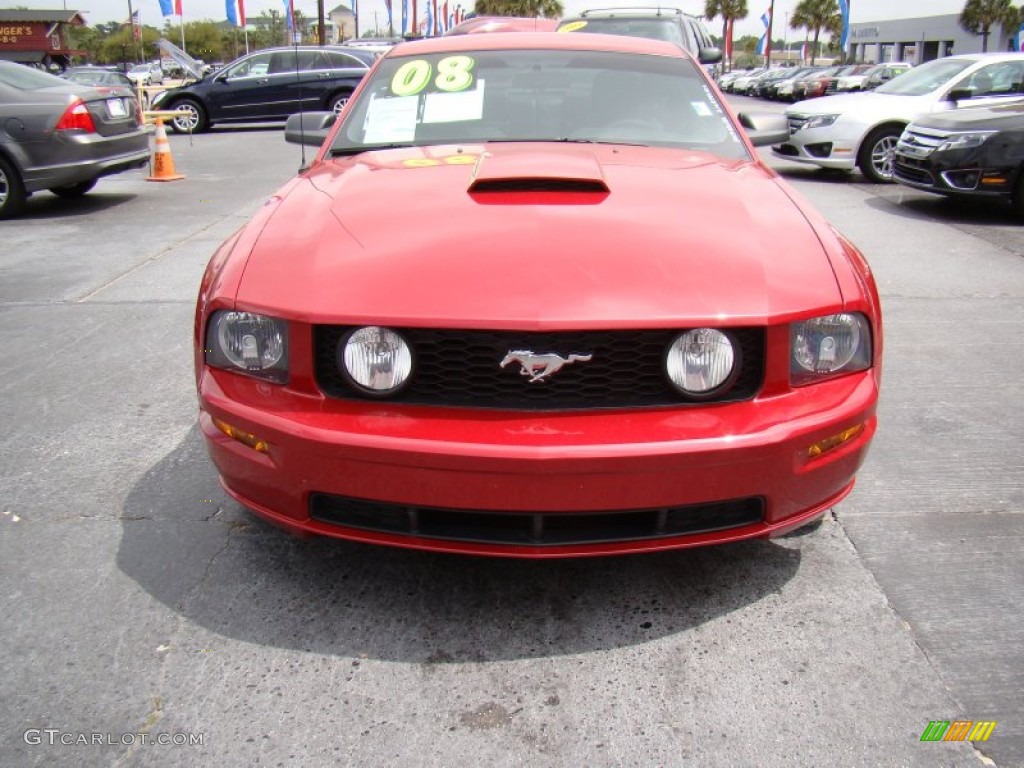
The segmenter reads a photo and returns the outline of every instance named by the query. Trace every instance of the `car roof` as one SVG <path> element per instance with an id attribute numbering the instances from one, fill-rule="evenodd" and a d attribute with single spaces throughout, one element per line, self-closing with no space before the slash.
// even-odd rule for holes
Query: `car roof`
<path id="1" fill-rule="evenodd" d="M 700 18 L 693 14 L 687 13 L 678 8 L 672 7 L 654 6 L 650 7 L 628 7 L 588 9 L 580 12 L 578 16 L 565 19 L 563 21 L 572 20 L 572 18 L 585 19 L 608 18 L 658 18 L 675 19 L 686 17 L 693 19 Z"/>
<path id="2" fill-rule="evenodd" d="M 594 34 L 580 35 L 543 32 L 496 32 L 489 34 L 442 36 L 401 43 L 384 55 L 388 58 L 457 51 L 502 50 L 567 50 L 649 54 L 693 59 L 691 55 L 675 44 L 670 42 L 622 35 Z"/>

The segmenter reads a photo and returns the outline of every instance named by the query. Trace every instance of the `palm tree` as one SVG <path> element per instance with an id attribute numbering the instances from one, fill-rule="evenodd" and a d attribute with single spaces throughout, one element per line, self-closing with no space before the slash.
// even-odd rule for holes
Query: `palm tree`
<path id="1" fill-rule="evenodd" d="M 967 0 L 960 16 L 959 22 L 962 28 L 973 34 L 982 36 L 983 52 L 987 51 L 988 40 L 992 26 L 998 25 L 1008 30 L 1016 30 L 1020 22 L 1020 13 L 1010 0 Z"/>
<path id="2" fill-rule="evenodd" d="M 704 16 L 710 20 L 720 15 L 723 20 L 723 45 L 730 54 L 728 63 L 729 69 L 732 69 L 732 58 L 731 23 L 737 19 L 742 19 L 748 16 L 747 0 L 705 0 Z"/>
<path id="3" fill-rule="evenodd" d="M 834 35 L 841 34 L 842 26 L 842 17 L 838 0 L 800 0 L 790 19 L 790 27 L 795 30 L 804 28 L 813 33 L 813 44 L 810 64 L 814 65 L 817 53 L 820 34 L 823 29 Z"/>
<path id="4" fill-rule="evenodd" d="M 475 11 L 478 16 L 501 16 L 559 18 L 564 15 L 564 9 L 562 3 L 557 0 L 475 0 Z"/>

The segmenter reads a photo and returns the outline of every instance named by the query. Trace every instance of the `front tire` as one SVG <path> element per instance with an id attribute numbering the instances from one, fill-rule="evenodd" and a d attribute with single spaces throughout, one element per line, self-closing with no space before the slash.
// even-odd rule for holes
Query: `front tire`
<path id="1" fill-rule="evenodd" d="M 27 197 L 20 177 L 10 162 L 0 155 L 0 219 L 13 218 L 22 210 Z"/>
<path id="2" fill-rule="evenodd" d="M 897 143 L 903 131 L 901 126 L 882 126 L 871 132 L 862 144 L 858 157 L 858 165 L 865 178 L 874 183 L 893 183 L 893 157 Z"/>
<path id="3" fill-rule="evenodd" d="M 174 100 L 167 109 L 184 111 L 185 114 L 172 118 L 169 124 L 175 133 L 200 133 L 206 131 L 209 127 L 210 123 L 205 109 L 199 102 L 189 98 Z"/>
<path id="4" fill-rule="evenodd" d="M 332 96 L 328 105 L 328 109 L 338 116 L 351 97 L 351 91 L 343 91 Z"/>
<path id="5" fill-rule="evenodd" d="M 88 181 L 81 182 L 77 184 L 60 187 L 52 188 L 49 191 L 61 198 L 74 198 L 83 196 L 91 190 L 97 182 L 96 178 Z"/>

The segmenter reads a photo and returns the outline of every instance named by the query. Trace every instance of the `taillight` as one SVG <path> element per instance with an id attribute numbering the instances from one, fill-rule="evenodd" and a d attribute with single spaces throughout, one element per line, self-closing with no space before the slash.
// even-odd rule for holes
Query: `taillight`
<path id="1" fill-rule="evenodd" d="M 96 131 L 93 119 L 86 105 L 80 98 L 76 98 L 65 111 L 56 126 L 55 130 L 82 130 L 88 132 L 94 132 Z"/>

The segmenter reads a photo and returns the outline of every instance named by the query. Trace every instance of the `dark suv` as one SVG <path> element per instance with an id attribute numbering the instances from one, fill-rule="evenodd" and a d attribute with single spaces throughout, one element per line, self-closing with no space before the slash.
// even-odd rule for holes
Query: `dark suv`
<path id="1" fill-rule="evenodd" d="M 171 127 L 177 132 L 201 132 L 218 123 L 282 121 L 301 110 L 326 110 L 339 112 L 375 60 L 373 52 L 337 47 L 299 47 L 260 50 L 245 56 L 197 82 L 157 94 L 152 103 L 153 109 L 181 111 L 181 116 L 171 119 Z"/>
<path id="2" fill-rule="evenodd" d="M 564 19 L 559 23 L 557 32 L 582 32 L 623 35 L 669 41 L 675 43 L 690 53 L 703 64 L 718 63 L 722 57 L 721 49 L 715 47 L 701 19 L 674 8 L 655 7 L 651 8 L 616 8 L 587 10 L 577 16 Z"/>

